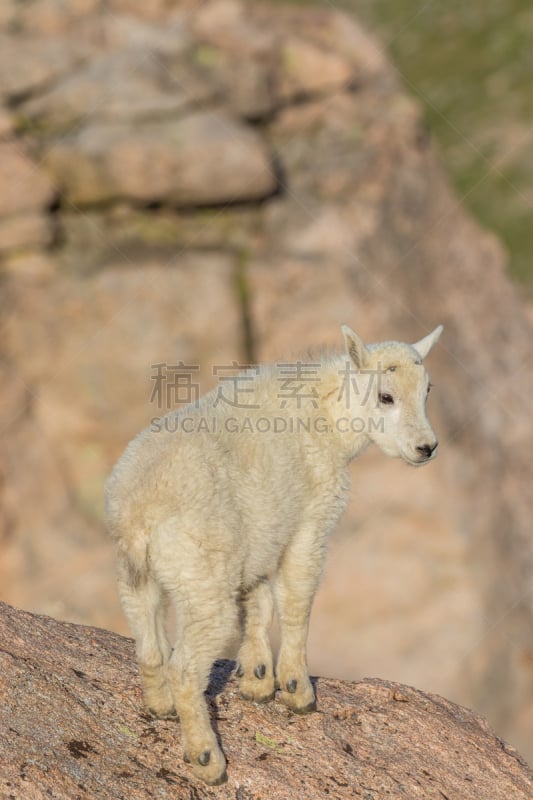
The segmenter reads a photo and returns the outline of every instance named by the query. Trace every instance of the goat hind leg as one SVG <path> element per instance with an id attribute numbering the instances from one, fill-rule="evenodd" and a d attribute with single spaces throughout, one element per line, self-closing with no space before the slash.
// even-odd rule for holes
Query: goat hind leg
<path id="1" fill-rule="evenodd" d="M 147 574 L 132 576 L 126 560 L 119 558 L 117 564 L 117 575 L 120 600 L 136 642 L 136 652 L 142 679 L 145 703 L 151 713 L 160 718 L 173 718 L 176 714 L 172 695 L 167 680 L 166 672 L 170 649 L 165 629 L 165 620 L 167 607 L 166 594 L 157 582 Z"/>

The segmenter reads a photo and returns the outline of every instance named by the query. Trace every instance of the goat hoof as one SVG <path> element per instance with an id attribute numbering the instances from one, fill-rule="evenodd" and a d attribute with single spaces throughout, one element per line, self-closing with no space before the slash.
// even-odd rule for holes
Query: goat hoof
<path id="1" fill-rule="evenodd" d="M 264 664 L 260 664 L 254 668 L 254 674 L 258 679 L 262 679 L 265 677 L 266 673 L 266 665 Z"/>
<path id="2" fill-rule="evenodd" d="M 293 680 L 288 681 L 286 685 L 286 688 L 288 692 L 292 694 L 296 692 L 297 688 L 297 680 L 295 679 L 291 679 Z"/>
<path id="3" fill-rule="evenodd" d="M 207 784 L 215 786 L 219 785 L 227 780 L 226 767 L 226 762 L 224 756 L 215 742 L 210 748 L 202 751 L 198 754 L 194 755 L 191 767 L 194 776 Z"/>
<path id="4" fill-rule="evenodd" d="M 187 753 L 184 753 L 183 758 L 184 763 L 189 764 L 191 763 L 191 761 Z"/>
<path id="5" fill-rule="evenodd" d="M 255 703 L 261 705 L 266 704 L 272 701 L 275 697 L 275 691 L 273 691 L 266 695 L 258 695 L 245 693 L 241 692 L 241 695 L 244 700 Z"/>
<path id="6" fill-rule="evenodd" d="M 153 718 L 163 720 L 177 720 L 178 716 L 174 706 L 166 711 L 159 711 L 153 708 L 149 707 L 148 710 L 149 713 Z"/>
<path id="7" fill-rule="evenodd" d="M 301 715 L 316 711 L 317 707 L 316 699 L 312 701 L 305 706 L 300 708 L 293 709 L 294 712 Z"/>
<path id="8" fill-rule="evenodd" d="M 244 675 L 244 670 L 241 664 L 239 662 L 237 665 L 236 671 L 236 675 L 238 678 L 242 678 Z"/>
<path id="9" fill-rule="evenodd" d="M 214 786 L 218 786 L 223 784 L 223 783 L 227 782 L 228 778 L 227 772 L 225 769 L 221 776 L 210 784 L 210 785 Z"/>

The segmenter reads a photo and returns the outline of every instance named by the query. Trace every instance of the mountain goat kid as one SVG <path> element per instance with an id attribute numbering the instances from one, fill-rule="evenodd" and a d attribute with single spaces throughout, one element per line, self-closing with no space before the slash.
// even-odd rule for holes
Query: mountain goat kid
<path id="1" fill-rule="evenodd" d="M 314 691 L 307 672 L 306 647 L 310 611 L 321 573 L 327 537 L 345 507 L 349 482 L 348 464 L 373 441 L 387 456 L 400 457 L 410 465 L 423 465 L 434 457 L 438 443 L 424 411 L 430 382 L 422 362 L 441 334 L 442 325 L 414 345 L 395 342 L 365 345 L 351 329 L 343 325 L 346 353 L 300 366 L 299 379 L 281 379 L 283 365 L 251 368 L 241 376 L 245 401 L 241 406 L 224 403 L 218 386 L 197 403 L 167 415 L 132 440 L 106 483 L 106 525 L 116 543 L 118 583 L 121 603 L 134 634 L 147 707 L 160 718 L 179 715 L 185 756 L 195 775 L 213 785 L 226 779 L 226 762 L 213 731 L 204 694 L 214 659 L 225 654 L 229 644 L 240 641 L 238 674 L 243 697 L 258 703 L 269 701 L 279 688 L 281 700 L 296 713 L 315 709 Z M 268 637 L 275 602 L 282 640 L 275 668 Z M 167 639 L 165 620 L 169 600 L 175 608 L 176 630 L 173 645 Z"/>

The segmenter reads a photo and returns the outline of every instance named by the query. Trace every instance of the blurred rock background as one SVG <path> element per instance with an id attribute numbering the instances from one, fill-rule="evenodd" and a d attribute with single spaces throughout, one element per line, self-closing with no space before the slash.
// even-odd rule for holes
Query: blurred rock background
<path id="1" fill-rule="evenodd" d="M 495 231 L 509 252 L 509 269 L 529 299 L 533 297 L 533 271 L 531 260 L 533 241 L 531 218 L 533 176 L 531 154 L 533 147 L 533 98 L 530 88 L 533 71 L 533 7 L 529 0 L 474 0 L 469 3 L 453 0 L 444 3 L 416 0 L 336 0 L 335 7 L 350 10 L 373 33 L 377 35 L 383 48 L 391 55 L 394 69 L 407 91 L 420 101 L 429 127 L 435 135 L 449 174 L 463 203 L 483 225 Z M 328 0 L 292 0 L 303 6 L 328 4 Z"/>
<path id="2" fill-rule="evenodd" d="M 419 103 L 407 94 L 381 45 L 352 17 L 333 9 L 212 0 L 208 2 L 117 0 L 5 0 L 0 7 L 0 214 L 1 313 L 0 596 L 10 604 L 127 633 L 115 591 L 112 550 L 102 525 L 102 483 L 130 437 L 164 411 L 151 401 L 155 364 L 201 365 L 197 379 L 202 392 L 214 385 L 213 365 L 297 359 L 311 347 L 340 347 L 340 323 L 349 322 L 368 342 L 388 338 L 417 339 L 442 322 L 446 333 L 428 363 L 434 385 L 428 411 L 441 442 L 438 461 L 419 471 L 370 451 L 353 464 L 351 504 L 332 541 L 325 578 L 313 614 L 309 662 L 313 673 L 355 679 L 367 674 L 406 682 L 476 708 L 527 757 L 533 759 L 533 548 L 531 538 L 532 352 L 525 288 L 513 286 L 500 240 L 474 222 L 448 180 Z"/>

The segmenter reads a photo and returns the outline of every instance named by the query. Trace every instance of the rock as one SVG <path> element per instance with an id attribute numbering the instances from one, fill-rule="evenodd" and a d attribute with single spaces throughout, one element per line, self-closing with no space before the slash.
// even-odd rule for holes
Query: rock
<path id="1" fill-rule="evenodd" d="M 36 124 L 48 134 L 70 130 L 76 123 L 97 120 L 147 120 L 177 114 L 192 106 L 214 99 L 214 90 L 200 75 L 190 71 L 182 61 L 181 66 L 173 56 L 138 48 L 103 54 L 61 81 L 49 92 L 42 94 L 19 107 L 17 116 L 27 126 Z M 109 75 L 114 75 L 110 85 Z"/>
<path id="2" fill-rule="evenodd" d="M 240 47 L 235 44 L 236 33 L 234 29 L 228 29 L 227 36 L 220 44 L 221 30 L 217 29 L 217 35 L 207 37 L 208 44 L 201 44 L 196 51 L 196 59 L 211 75 L 211 79 L 234 112 L 249 119 L 258 120 L 268 118 L 282 105 L 289 101 L 319 94 L 348 86 L 353 78 L 353 70 L 349 61 L 301 39 L 267 36 L 266 31 L 254 27 L 249 34 L 247 25 L 246 34 L 241 40 Z M 210 44 L 214 40 L 218 45 Z"/>
<path id="3" fill-rule="evenodd" d="M 183 57 L 189 56 L 188 69 L 190 71 L 190 52 L 191 40 L 186 22 L 188 16 L 185 8 L 177 8 L 172 13 L 171 18 L 157 13 L 152 20 L 140 18 L 129 13 L 125 13 L 115 10 L 110 14 L 97 16 L 99 27 L 105 42 L 106 48 L 112 52 L 124 50 L 150 52 L 156 60 L 162 56 Z"/>
<path id="4" fill-rule="evenodd" d="M 49 245 L 53 238 L 53 232 L 48 215 L 34 213 L 30 214 L 11 215 L 0 219 L 0 254 L 7 250 Z"/>
<path id="5" fill-rule="evenodd" d="M 48 254 L 38 251 L 26 250 L 12 253 L 4 257 L 2 267 L 3 271 L 13 277 L 27 281 L 31 283 L 40 282 L 46 282 L 55 276 L 56 272 L 56 265 L 54 259 Z"/>
<path id="6" fill-rule="evenodd" d="M 132 126 L 124 124 L 91 125 L 65 140 L 59 141 L 48 153 L 45 162 L 54 180 L 62 187 L 70 201 L 78 205 L 109 203 L 120 198 L 146 203 L 155 201 L 184 206 L 207 205 L 229 202 L 260 200 L 276 192 L 277 182 L 268 148 L 256 132 L 233 119 L 224 112 L 212 111 L 192 114 L 181 120 Z"/>
<path id="7" fill-rule="evenodd" d="M 357 19 L 338 11 L 326 9 L 301 9 L 290 7 L 283 10 L 283 15 L 279 16 L 277 22 L 280 27 L 298 30 L 299 36 L 312 43 L 324 53 L 333 52 L 340 58 L 344 59 L 352 65 L 353 78 L 358 86 L 379 84 L 391 86 L 395 83 L 386 55 L 386 49 L 358 23 Z"/>
<path id="8" fill-rule="evenodd" d="M 6 0 L 0 7 L 0 29 L 4 29 L 8 27 L 13 24 L 13 20 L 15 16 L 16 8 L 17 5 L 16 0 Z"/>
<path id="9" fill-rule="evenodd" d="M 212 82 L 219 87 L 219 91 L 234 112 L 249 119 L 261 119 L 269 116 L 279 103 L 274 75 L 280 58 L 278 37 L 270 25 L 261 25 L 251 7 L 244 9 L 242 4 L 228 0 L 222 0 L 201 6 L 191 20 L 191 31 L 198 44 L 195 53 L 195 59 L 209 75 Z"/>
<path id="10" fill-rule="evenodd" d="M 73 43 L 67 39 L 49 39 L 41 40 L 35 37 L 15 37 L 0 33 L 0 99 L 5 98 L 11 102 L 20 100 L 37 91 L 41 91 L 49 86 L 63 74 L 67 73 L 87 55 L 87 49 L 82 42 Z M 16 64 L 16 69 L 12 66 Z"/>
<path id="11" fill-rule="evenodd" d="M 55 194 L 53 184 L 43 171 L 25 155 L 21 146 L 14 142 L 0 142 L 0 184 L 5 188 L 0 195 L 0 220 L 3 216 L 25 212 L 32 212 L 43 209 L 51 204 Z"/>
<path id="12" fill-rule="evenodd" d="M 390 81 L 390 72 L 383 54 L 376 43 L 353 21 L 343 16 L 312 9 L 303 10 L 280 8 L 275 19 L 261 7 L 248 7 L 245 14 L 241 4 L 230 0 L 220 0 L 204 5 L 192 19 L 191 30 L 200 43 L 196 57 L 211 74 L 212 81 L 218 84 L 232 109 L 246 117 L 254 119 L 266 118 L 290 100 L 311 97 L 338 89 L 370 82 L 385 75 Z"/>
<path id="13" fill-rule="evenodd" d="M 70 0 L 66 5 L 63 0 L 34 0 L 30 3 L 21 3 L 16 0 L 4 0 L 1 5 L 0 16 L 0 28 L 24 33 L 51 36 L 58 36 L 70 32 L 73 25 L 82 23 L 95 12 L 101 9 L 100 0 Z"/>
<path id="14" fill-rule="evenodd" d="M 281 54 L 281 67 L 279 91 L 282 100 L 286 100 L 304 95 L 318 93 L 348 86 L 353 77 L 353 72 L 349 61 L 338 55 L 319 48 L 313 44 L 296 37 L 287 37 L 283 44 Z"/>
<path id="15" fill-rule="evenodd" d="M 11 136 L 14 130 L 14 122 L 12 114 L 10 114 L 6 108 L 0 107 L 0 140 L 11 138 Z"/>
<path id="16" fill-rule="evenodd" d="M 244 8 L 243 4 L 235 0 L 215 0 L 215 2 L 202 4 L 193 18 L 192 29 L 197 37 L 212 44 L 224 46 L 228 43 L 241 46 L 243 37 L 241 35 L 244 30 L 248 33 L 255 28 L 251 22 L 249 10 Z M 245 40 L 249 37 L 244 36 Z"/>
<path id="17" fill-rule="evenodd" d="M 176 258 L 176 254 L 191 250 L 232 252 L 245 260 L 251 243 L 259 237 L 258 231 L 261 225 L 261 211 L 253 206 L 200 210 L 193 214 L 178 215 L 171 209 L 146 210 L 118 204 L 109 210 L 86 210 L 82 215 L 73 211 L 62 215 L 61 227 L 65 243 L 57 257 L 62 268 L 71 274 L 90 274 L 116 260 L 118 253 L 126 262 L 130 260 L 137 261 L 141 258 L 166 258 L 172 264 Z"/>
<path id="18" fill-rule="evenodd" d="M 367 798 L 404 797 L 508 800 L 529 800 L 533 787 L 533 775 L 516 751 L 496 737 L 481 717 L 442 698 L 397 683 L 368 679 L 353 683 L 315 678 L 319 713 L 297 717 L 276 701 L 259 707 L 240 698 L 232 662 L 218 662 L 212 672 L 209 702 L 228 762 L 228 783 L 216 789 L 217 798 L 288 800 L 301 795 L 303 784 L 307 800 L 326 796 Z M 143 707 L 132 641 L 100 629 L 77 626 L 18 611 L 0 602 L 0 632 L 2 640 L 0 691 L 0 720 L 4 734 L 0 744 L 1 790 L 5 797 L 72 796 L 80 793 L 105 799 L 123 795 L 125 783 L 130 800 L 153 797 L 213 798 L 213 791 L 195 779 L 183 759 L 177 722 L 153 720 Z"/>
<path id="19" fill-rule="evenodd" d="M 279 101 L 272 78 L 272 59 L 278 55 L 270 48 L 266 51 L 252 52 L 247 47 L 243 52 L 233 48 L 221 49 L 208 45 L 200 44 L 195 51 L 195 62 L 208 74 L 213 85 L 217 87 L 218 95 L 223 98 L 233 112 L 249 120 L 258 121 L 269 117 L 275 109 Z M 246 40 L 248 46 L 250 40 Z"/>
<path id="20" fill-rule="evenodd" d="M 178 5 L 172 0 L 155 0 L 148 4 L 140 0 L 111 0 L 109 7 L 112 13 L 125 13 L 133 15 L 141 19 L 150 21 L 164 19 L 170 10 L 173 10 L 173 6 Z M 190 6 L 189 0 L 179 5 Z"/>

